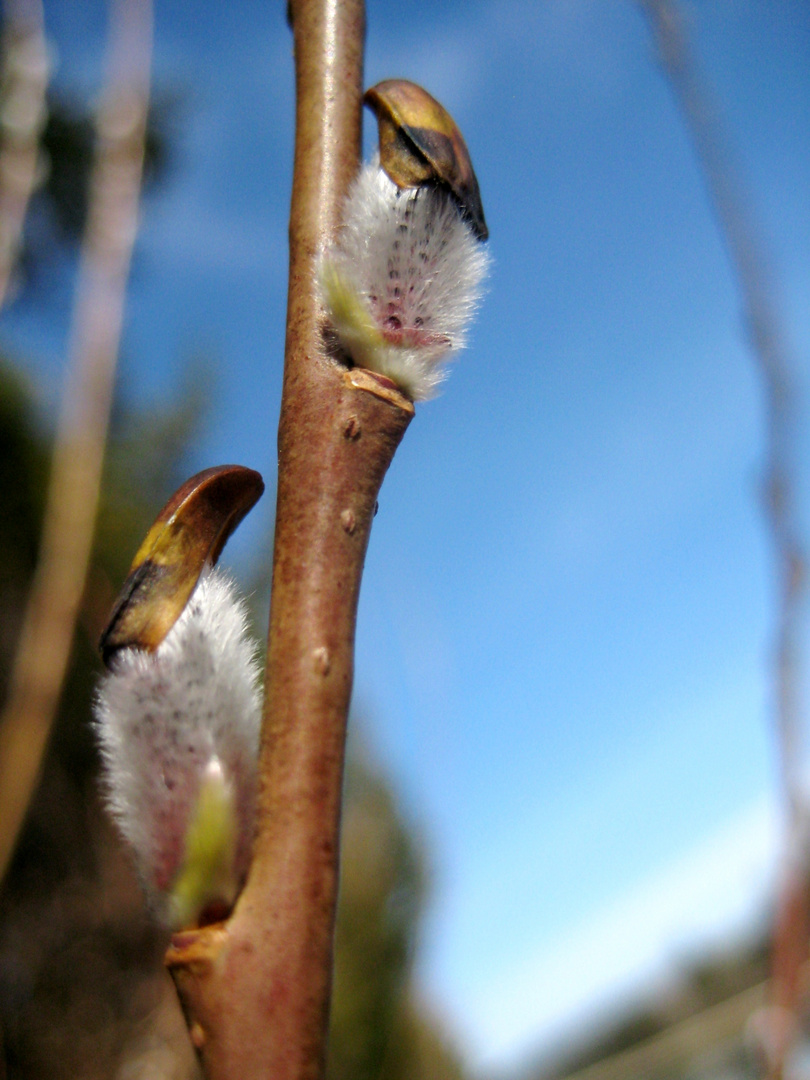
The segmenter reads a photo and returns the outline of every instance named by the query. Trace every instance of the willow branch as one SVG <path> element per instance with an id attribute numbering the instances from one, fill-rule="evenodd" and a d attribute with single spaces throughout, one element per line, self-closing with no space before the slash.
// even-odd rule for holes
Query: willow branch
<path id="1" fill-rule="evenodd" d="M 3 139 L 0 154 L 0 308 L 4 304 L 20 248 L 27 207 L 40 175 L 40 137 L 46 118 L 45 100 L 49 69 L 41 0 L 6 0 L 3 33 L 3 84 L 0 108 L 0 133 Z"/>
<path id="2" fill-rule="evenodd" d="M 97 123 L 97 148 L 91 183 L 88 223 L 81 258 L 63 404 L 56 436 L 38 561 L 28 600 L 0 729 L 0 877 L 5 870 L 39 775 L 40 765 L 60 697 L 91 552 L 128 273 L 136 229 L 146 124 L 151 48 L 151 8 L 149 0 L 116 0 L 113 15 L 107 80 Z"/>
<path id="3" fill-rule="evenodd" d="M 720 230 L 736 276 L 753 355 L 763 387 L 766 415 L 765 505 L 775 559 L 779 596 L 774 651 L 774 695 L 783 787 L 790 818 L 789 848 L 776 922 L 773 975 L 774 1016 L 780 1030 L 773 1032 L 770 1076 L 780 1078 L 802 992 L 801 968 L 807 959 L 810 916 L 808 877 L 810 870 L 810 807 L 799 764 L 803 712 L 800 691 L 802 679 L 802 619 L 807 597 L 807 555 L 800 528 L 796 489 L 798 409 L 797 367 L 786 342 L 772 292 L 765 253 L 749 207 L 739 190 L 718 113 L 692 59 L 682 16 L 675 0 L 641 0 L 658 44 L 660 55 L 696 148 Z"/>
<path id="4" fill-rule="evenodd" d="M 359 370 L 349 371 L 331 358 L 315 284 L 316 255 L 334 239 L 344 199 L 359 163 L 364 15 L 362 0 L 292 0 L 290 11 L 295 43 L 297 105 L 295 159 L 290 231 L 290 271 L 285 369 L 279 436 L 279 475 L 258 823 L 252 871 L 229 922 L 175 936 L 167 957 L 208 1080 L 316 1080 L 323 1075 L 332 967 L 332 947 L 337 887 L 340 805 L 346 721 L 352 682 L 355 621 L 362 569 L 379 487 L 413 412 L 410 402 L 384 380 Z"/>

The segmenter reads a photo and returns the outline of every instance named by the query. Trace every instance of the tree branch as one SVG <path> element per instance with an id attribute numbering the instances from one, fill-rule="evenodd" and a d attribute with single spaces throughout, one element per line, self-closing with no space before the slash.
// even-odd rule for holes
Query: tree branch
<path id="1" fill-rule="evenodd" d="M 316 256 L 334 239 L 344 198 L 359 164 L 364 16 L 362 0 L 293 0 L 290 11 L 295 41 L 297 99 L 295 164 L 290 229 L 290 272 L 285 372 L 279 435 L 279 479 L 257 835 L 249 878 L 229 922 L 176 935 L 167 956 L 208 1080 L 318 1080 L 324 1069 L 338 868 L 339 824 L 345 732 L 352 683 L 355 620 L 363 564 L 380 484 L 414 411 L 410 401 L 385 380 L 361 370 L 348 370 L 331 358 L 315 284 Z"/>

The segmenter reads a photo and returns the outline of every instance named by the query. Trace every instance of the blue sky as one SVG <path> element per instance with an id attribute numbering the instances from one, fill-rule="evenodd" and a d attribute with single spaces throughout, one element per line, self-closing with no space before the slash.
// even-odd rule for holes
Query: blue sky
<path id="1" fill-rule="evenodd" d="M 472 151 L 490 230 L 493 271 L 478 323 L 440 398 L 420 407 L 383 487 L 359 608 L 356 716 L 432 855 L 433 891 L 417 967 L 423 992 L 478 1067 L 514 1065 L 606 999 L 631 990 L 702 944 L 753 918 L 769 881 L 778 831 L 768 663 L 774 615 L 773 571 L 757 495 L 763 460 L 763 403 L 740 320 L 740 302 L 688 137 L 636 6 L 616 0 L 474 0 L 436 4 L 368 0 L 367 83 L 399 75 L 420 82 L 452 111 Z M 207 348 L 218 358 L 212 414 L 195 453 L 195 468 L 234 460 L 261 470 L 272 487 L 283 346 L 293 106 L 291 43 L 281 4 L 157 3 L 155 84 L 185 93 L 173 176 L 145 205 L 121 363 L 122 386 L 139 402 L 160 401 L 180 385 L 189 354 Z M 799 3 L 718 0 L 686 6 L 699 61 L 720 105 L 742 181 L 770 257 L 780 315 L 805 380 L 810 339 L 810 141 L 810 8 Z M 4 316 L 0 341 L 28 358 L 46 408 L 56 397 L 69 316 L 68 291 L 56 289 L 46 313 L 13 309 Z M 93 92 L 99 77 L 104 6 L 45 1 L 62 84 Z M 270 507 L 244 523 L 227 556 L 243 572 L 266 539 Z"/>

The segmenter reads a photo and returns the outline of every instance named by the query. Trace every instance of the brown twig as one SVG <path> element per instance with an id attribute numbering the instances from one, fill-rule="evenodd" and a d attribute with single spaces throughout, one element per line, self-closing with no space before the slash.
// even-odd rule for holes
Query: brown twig
<path id="1" fill-rule="evenodd" d="M 699 76 L 676 0 L 640 0 L 657 42 L 662 61 L 691 134 L 738 285 L 755 363 L 763 384 L 766 415 L 765 507 L 774 550 L 779 596 L 774 651 L 774 695 L 783 787 L 789 814 L 788 850 L 776 917 L 773 969 L 774 1030 L 770 1050 L 769 1074 L 775 1080 L 781 1076 L 803 993 L 802 966 L 807 960 L 810 929 L 810 808 L 800 769 L 803 710 L 800 694 L 802 660 L 800 619 L 807 594 L 807 560 L 796 503 L 795 476 L 797 457 L 798 402 L 796 365 L 784 338 L 771 287 L 767 260 L 747 202 L 741 194 L 716 107 Z"/>
<path id="2" fill-rule="evenodd" d="M 151 50 L 151 8 L 149 0 L 116 0 L 113 10 L 108 75 L 97 124 L 97 148 L 91 183 L 88 224 L 81 258 L 64 399 L 55 442 L 38 563 L 29 596 L 0 731 L 0 878 L 5 871 L 39 774 L 40 765 L 58 703 L 67 666 L 92 543 L 129 266 L 135 236 L 144 147 Z"/>
<path id="3" fill-rule="evenodd" d="M 362 569 L 379 486 L 414 411 L 409 401 L 387 382 L 360 370 L 349 371 L 331 358 L 315 287 L 316 256 L 335 236 L 343 201 L 359 162 L 364 14 L 362 0 L 292 0 L 290 12 L 295 42 L 297 102 L 295 162 L 290 231 L 290 273 L 285 373 L 279 436 L 279 473 L 258 828 L 250 876 L 229 922 L 175 936 L 166 960 L 178 988 L 192 1036 L 209 1080 L 316 1080 L 323 1075 L 329 999 L 338 865 L 339 818 L 346 719 L 352 682 L 355 620 Z"/>
<path id="4" fill-rule="evenodd" d="M 40 153 L 39 140 L 46 117 L 45 99 L 49 69 L 41 0 L 6 0 L 3 33 L 3 84 L 0 108 L 0 130 L 3 134 L 0 152 L 0 308 L 4 304 L 20 248 L 27 207 L 40 173 Z"/>

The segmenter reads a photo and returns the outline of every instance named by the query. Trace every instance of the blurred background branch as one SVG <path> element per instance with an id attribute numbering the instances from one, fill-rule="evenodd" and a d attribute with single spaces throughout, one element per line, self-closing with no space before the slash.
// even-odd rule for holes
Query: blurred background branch
<path id="1" fill-rule="evenodd" d="M 129 267 L 136 231 L 148 102 L 152 23 L 150 0 L 116 1 L 112 10 L 107 80 L 97 120 L 97 148 L 91 183 L 91 200 L 80 266 L 62 407 L 55 443 L 38 562 L 27 605 L 0 731 L 0 876 L 4 874 L 33 791 L 62 688 L 85 582 L 95 524 Z"/>
<path id="2" fill-rule="evenodd" d="M 22 242 L 23 227 L 29 201 L 41 175 L 40 139 L 46 118 L 46 95 L 49 67 L 40 0 L 6 0 L 3 27 L 3 84 L 0 90 L 0 130 L 3 136 L 0 151 L 0 308 L 4 304 Z"/>
<path id="3" fill-rule="evenodd" d="M 773 658 L 774 707 L 783 790 L 788 812 L 788 838 L 774 928 L 772 1010 L 763 1041 L 769 1075 L 775 1080 L 783 1075 L 785 1059 L 796 1031 L 803 993 L 802 969 L 807 960 L 810 925 L 810 810 L 803 766 L 803 623 L 807 593 L 807 558 L 798 508 L 798 428 L 801 414 L 798 366 L 788 345 L 775 299 L 767 255 L 749 200 L 742 191 L 718 107 L 701 76 L 689 40 L 684 13 L 676 0 L 640 0 L 658 47 L 661 63 L 674 91 L 702 168 L 713 209 L 737 282 L 746 329 L 763 390 L 766 424 L 766 457 L 764 471 L 764 504 L 774 552 L 778 601 Z"/>

